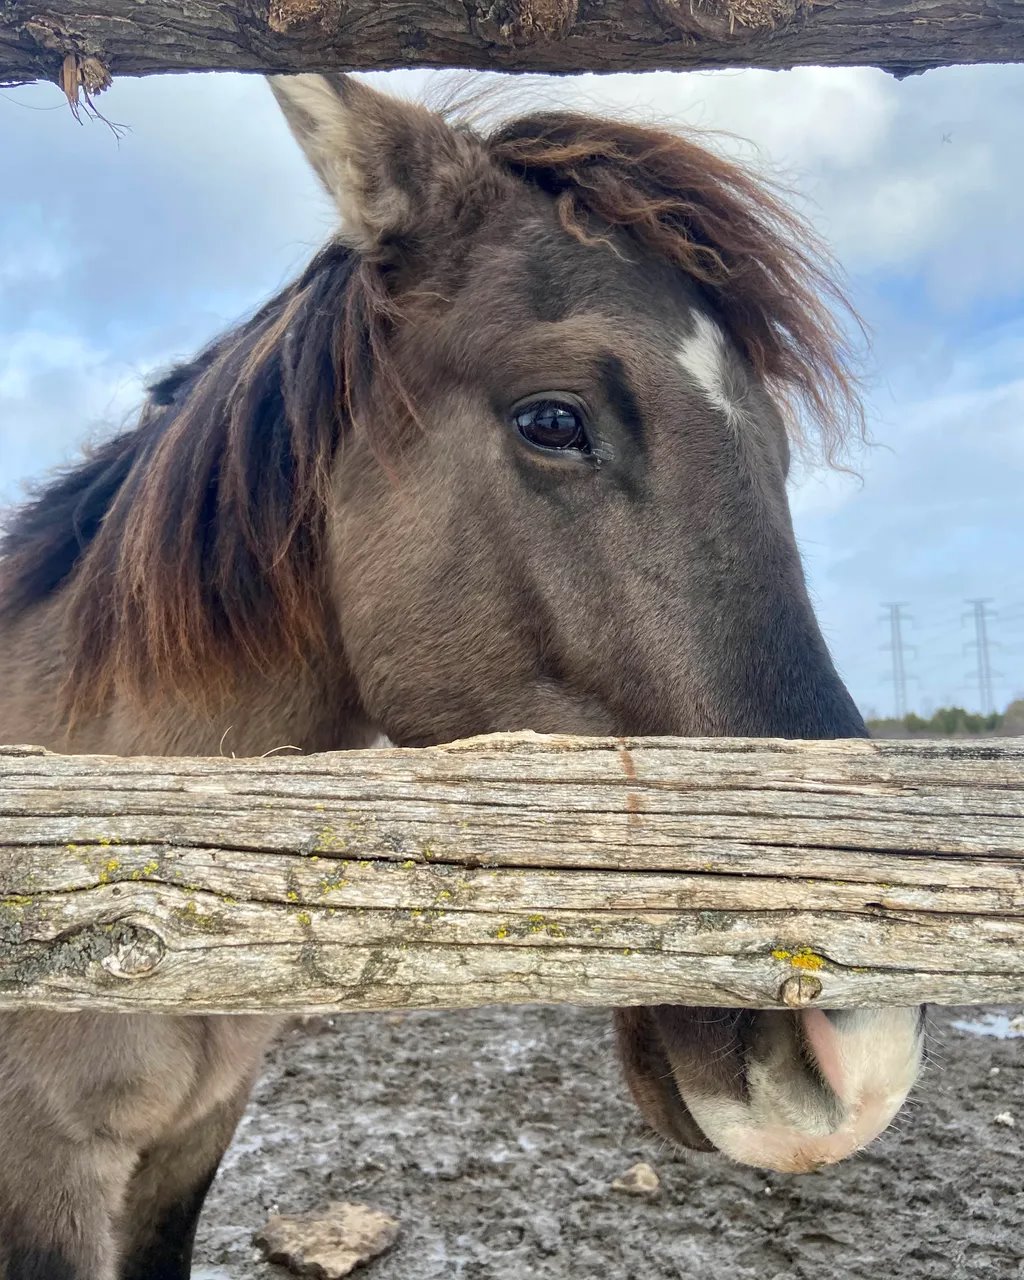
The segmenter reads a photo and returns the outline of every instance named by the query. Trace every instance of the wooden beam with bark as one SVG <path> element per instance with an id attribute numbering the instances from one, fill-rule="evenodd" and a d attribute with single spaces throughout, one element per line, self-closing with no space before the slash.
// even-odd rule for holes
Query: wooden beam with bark
<path id="1" fill-rule="evenodd" d="M 0 1006 L 205 1012 L 366 1010 L 534 1001 L 602 1005 L 663 1002 L 760 1007 L 815 1002 L 821 1006 L 1024 1001 L 1024 743 L 559 738 L 524 734 L 475 739 L 445 747 L 245 760 L 58 756 L 33 748 L 0 748 Z"/>
<path id="2" fill-rule="evenodd" d="M 99 92 L 113 76 L 194 71 L 278 72 L 438 67 L 565 73 L 737 67 L 786 68 L 800 65 L 877 66 L 902 76 L 949 64 L 1024 61 L 1024 0 L 683 0 L 300 0 L 40 0 L 8 0 L 0 5 L 0 83 L 53 79 L 70 92 Z"/>

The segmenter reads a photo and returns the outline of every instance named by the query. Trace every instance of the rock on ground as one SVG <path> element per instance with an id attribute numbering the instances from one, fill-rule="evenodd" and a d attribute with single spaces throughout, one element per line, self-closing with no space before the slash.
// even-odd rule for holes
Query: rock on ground
<path id="1" fill-rule="evenodd" d="M 345 1015 L 285 1036 L 273 1053 L 201 1221 L 195 1280 L 289 1280 L 287 1271 L 253 1257 L 252 1236 L 272 1212 L 298 1213 L 348 1198 L 386 1206 L 403 1224 L 396 1246 L 355 1274 L 374 1280 L 745 1280 L 1024 1280 L 1024 1188 L 1021 1128 L 993 1123 L 1000 1113 L 1024 1115 L 1024 1038 L 1012 1038 L 1014 1008 L 993 1019 L 1011 1038 L 979 1037 L 953 1024 L 984 1022 L 983 1010 L 932 1011 L 929 1064 L 915 1095 L 893 1129 L 857 1158 L 806 1176 L 766 1174 L 730 1164 L 721 1157 L 674 1151 L 644 1127 L 623 1086 L 614 1059 L 607 1015 L 590 1009 L 524 1007 L 407 1015 Z M 609 1187 L 615 1177 L 637 1160 L 657 1167 L 662 1187 L 657 1199 L 621 1195 Z"/>
<path id="2" fill-rule="evenodd" d="M 270 1262 L 281 1263 L 300 1276 L 308 1276 L 316 1280 L 341 1280 L 357 1267 L 380 1255 L 393 1245 L 397 1237 L 399 1224 L 393 1217 L 369 1206 L 350 1202 L 333 1202 L 321 1210 L 289 1217 L 275 1214 L 255 1236 L 255 1241 Z"/>
<path id="3" fill-rule="evenodd" d="M 660 1179 L 654 1168 L 645 1161 L 640 1161 L 632 1166 L 610 1184 L 612 1189 L 628 1194 L 638 1196 L 654 1196 L 660 1191 Z"/>

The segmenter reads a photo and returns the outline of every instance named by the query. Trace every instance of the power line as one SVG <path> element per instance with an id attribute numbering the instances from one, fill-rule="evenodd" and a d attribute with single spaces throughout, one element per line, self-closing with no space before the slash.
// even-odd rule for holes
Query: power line
<path id="1" fill-rule="evenodd" d="M 882 607 L 888 610 L 887 618 L 890 629 L 890 644 L 881 647 L 892 652 L 892 676 L 895 718 L 901 720 L 907 715 L 907 695 L 906 686 L 907 678 L 904 651 L 907 647 L 903 639 L 902 624 L 912 620 L 901 611 L 906 607 L 906 602 L 883 602 Z"/>

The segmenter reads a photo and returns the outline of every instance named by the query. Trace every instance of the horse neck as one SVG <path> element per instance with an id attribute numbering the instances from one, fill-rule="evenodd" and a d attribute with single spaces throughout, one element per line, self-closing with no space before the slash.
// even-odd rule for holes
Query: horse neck
<path id="1" fill-rule="evenodd" d="M 305 665 L 299 663 L 266 677 L 249 677 L 214 709 L 168 701 L 144 707 L 117 697 L 102 714 L 80 719 L 69 732 L 58 711 L 66 672 L 61 653 L 62 606 L 59 597 L 0 630 L 0 743 L 29 743 L 62 752 L 128 755 L 216 755 L 255 756 L 290 747 L 306 753 L 368 746 L 379 736 L 363 715 L 349 672 L 332 655 Z"/>

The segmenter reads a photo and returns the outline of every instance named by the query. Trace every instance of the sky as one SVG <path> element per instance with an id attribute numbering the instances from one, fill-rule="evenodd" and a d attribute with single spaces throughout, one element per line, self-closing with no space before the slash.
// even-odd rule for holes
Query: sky
<path id="1" fill-rule="evenodd" d="M 513 103 L 527 110 L 557 103 L 724 133 L 707 140 L 791 186 L 796 203 L 833 247 L 872 339 L 863 367 L 872 446 L 854 457 L 857 477 L 806 465 L 794 479 L 790 498 L 813 599 L 839 668 L 865 715 L 891 715 L 894 701 L 886 602 L 903 604 L 909 706 L 923 713 L 951 703 L 981 709 L 969 600 L 986 599 L 996 706 L 1024 695 L 1024 234 L 1024 66 L 941 69 L 899 82 L 874 69 L 809 69 L 519 79 Z M 332 229 L 335 219 L 260 78 L 218 74 L 120 80 L 97 102 L 107 119 L 125 127 L 120 138 L 100 120 L 76 124 L 56 87 L 40 85 L 0 91 L 0 146 L 5 184 L 0 201 L 0 507 L 15 502 L 27 483 L 74 456 L 82 444 L 129 425 L 151 375 L 242 318 L 296 274 Z M 394 72 L 366 76 L 377 87 L 415 98 L 438 90 L 445 73 Z"/>

